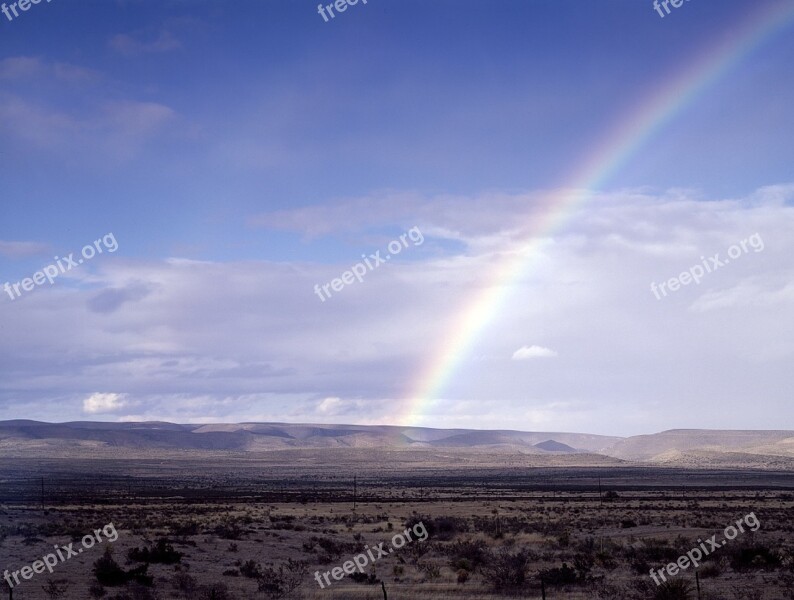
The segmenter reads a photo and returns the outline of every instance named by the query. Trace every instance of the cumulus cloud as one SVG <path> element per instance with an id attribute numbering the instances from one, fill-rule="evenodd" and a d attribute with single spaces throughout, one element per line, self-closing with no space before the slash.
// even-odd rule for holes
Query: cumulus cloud
<path id="1" fill-rule="evenodd" d="M 115 393 L 95 393 L 83 400 L 83 411 L 90 414 L 103 413 L 112 413 L 121 410 L 125 405 L 123 395 Z"/>
<path id="2" fill-rule="evenodd" d="M 514 352 L 512 356 L 512 360 L 524 360 L 536 358 L 544 358 L 557 357 L 558 353 L 555 351 L 548 348 L 536 345 L 532 345 L 530 346 L 523 346 Z"/>
<path id="3" fill-rule="evenodd" d="M 343 404 L 342 400 L 338 397 L 329 397 L 324 399 L 319 403 L 317 407 L 317 411 L 322 414 L 336 414 L 340 408 Z"/>

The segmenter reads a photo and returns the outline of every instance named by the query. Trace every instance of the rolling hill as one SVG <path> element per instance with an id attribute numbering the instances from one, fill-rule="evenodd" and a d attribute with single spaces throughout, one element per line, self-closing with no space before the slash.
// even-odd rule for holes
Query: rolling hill
<path id="1" fill-rule="evenodd" d="M 682 429 L 622 438 L 581 433 L 421 428 L 417 427 L 273 423 L 205 424 L 179 424 L 160 422 L 130 422 L 118 423 L 96 422 L 47 423 L 30 420 L 0 421 L 0 456 L 97 456 L 117 453 L 152 456 L 158 453 L 186 453 L 217 452 L 248 453 L 298 449 L 374 449 L 454 452 L 458 451 L 511 453 L 552 457 L 563 454 L 600 455 L 623 461 L 673 466 L 729 468 L 733 466 L 794 470 L 794 431 L 726 430 Z"/>

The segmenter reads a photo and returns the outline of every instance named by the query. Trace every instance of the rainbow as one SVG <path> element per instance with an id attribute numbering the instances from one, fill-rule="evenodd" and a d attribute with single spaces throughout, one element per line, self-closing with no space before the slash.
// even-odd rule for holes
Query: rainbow
<path id="1" fill-rule="evenodd" d="M 687 68 L 653 93 L 596 147 L 551 198 L 546 211 L 532 224 L 533 234 L 531 238 L 505 254 L 505 258 L 473 300 L 463 307 L 450 330 L 432 354 L 429 363 L 405 395 L 401 425 L 422 425 L 425 413 L 437 402 L 442 391 L 481 332 L 498 312 L 514 282 L 523 275 L 544 237 L 561 226 L 572 213 L 629 161 L 646 142 L 761 43 L 785 28 L 794 20 L 794 5 L 790 2 L 779 2 L 763 8 L 741 25 L 730 38 L 719 43 L 689 64 Z"/>

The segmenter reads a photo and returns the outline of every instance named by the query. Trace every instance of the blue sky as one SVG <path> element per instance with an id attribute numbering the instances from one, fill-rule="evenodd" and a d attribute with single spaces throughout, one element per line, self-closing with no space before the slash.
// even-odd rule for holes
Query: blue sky
<path id="1" fill-rule="evenodd" d="M 119 247 L 20 297 L 0 296 L 0 418 L 76 419 L 263 420 L 390 423 L 408 381 L 414 380 L 502 250 L 538 234 L 524 226 L 571 173 L 641 102 L 719 41 L 731 37 L 766 2 L 691 0 L 662 20 L 646 0 L 502 0 L 368 0 L 324 23 L 313 1 L 182 2 L 53 0 L 33 6 L 11 22 L 0 14 L 0 282 L 17 282 L 112 231 Z M 782 334 L 791 320 L 790 252 L 794 111 L 792 26 L 750 51 L 647 141 L 559 231 L 543 233 L 542 250 L 516 293 L 468 353 L 423 425 L 589 430 L 597 433 L 630 434 L 677 426 L 770 428 L 780 426 L 792 347 Z M 660 302 L 647 287 L 756 233 L 766 241 L 765 249 Z M 426 241 L 322 303 L 311 290 L 416 225 Z M 513 361 L 515 350 L 536 345 L 553 349 L 555 356 Z M 754 415 L 720 414 L 718 406 L 746 407 L 752 395 Z M 692 368 L 709 357 L 726 368 Z"/>

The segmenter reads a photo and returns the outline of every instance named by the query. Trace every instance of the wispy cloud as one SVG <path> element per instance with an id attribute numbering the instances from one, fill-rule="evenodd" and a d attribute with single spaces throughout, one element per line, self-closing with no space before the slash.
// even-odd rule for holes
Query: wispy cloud
<path id="1" fill-rule="evenodd" d="M 117 34 L 110 39 L 109 44 L 111 48 L 125 56 L 131 57 L 143 54 L 160 53 L 171 51 L 181 48 L 181 43 L 172 33 L 166 30 L 161 30 L 154 39 L 144 39 L 144 32 L 137 32 L 129 34 Z"/>
<path id="2" fill-rule="evenodd" d="M 27 241 L 8 241 L 0 240 L 0 255 L 13 258 L 42 255 L 47 254 L 50 249 L 49 245 L 37 242 Z"/>
<path id="3" fill-rule="evenodd" d="M 11 80 L 19 80 L 50 77 L 65 82 L 78 83 L 92 81 L 99 78 L 99 74 L 95 70 L 64 62 L 48 62 L 38 57 L 26 56 L 16 56 L 0 60 L 0 79 Z"/>

